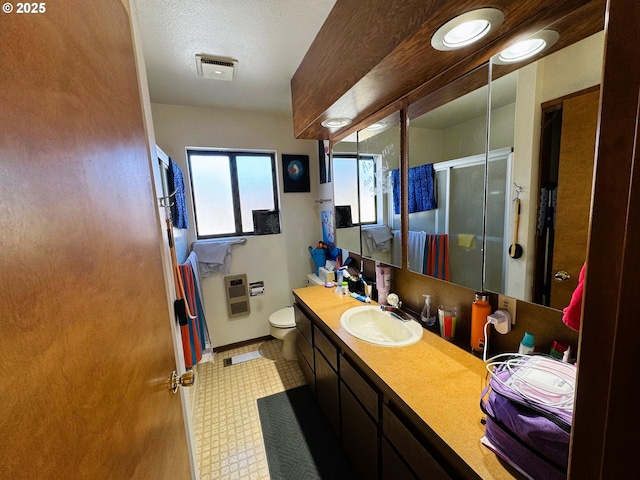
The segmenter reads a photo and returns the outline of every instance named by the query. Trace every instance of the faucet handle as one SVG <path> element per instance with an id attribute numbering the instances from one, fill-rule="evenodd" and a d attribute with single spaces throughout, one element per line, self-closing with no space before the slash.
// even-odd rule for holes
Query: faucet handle
<path id="1" fill-rule="evenodd" d="M 394 293 L 391 293 L 387 295 L 387 303 L 392 306 L 399 309 L 402 304 L 402 303 L 399 299 L 398 295 Z"/>

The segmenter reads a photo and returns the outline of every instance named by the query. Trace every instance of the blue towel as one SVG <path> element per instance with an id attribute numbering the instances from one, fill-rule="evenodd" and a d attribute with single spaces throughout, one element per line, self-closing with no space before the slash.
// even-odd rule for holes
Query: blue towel
<path id="1" fill-rule="evenodd" d="M 434 184 L 434 171 L 432 163 L 414 167 L 409 169 L 408 193 L 409 213 L 431 210 L 436 208 L 436 204 Z"/>
<path id="2" fill-rule="evenodd" d="M 179 166 L 169 157 L 169 166 L 167 179 L 168 187 L 170 193 L 176 192 L 171 198 L 172 206 L 171 205 L 172 222 L 174 227 L 188 229 L 188 219 L 186 203 L 184 180 L 182 172 Z"/>
<path id="3" fill-rule="evenodd" d="M 400 204 L 401 204 L 400 179 L 400 173 L 399 168 L 391 171 L 391 177 L 393 193 L 393 198 L 394 214 L 400 214 L 401 212 Z"/>
<path id="4" fill-rule="evenodd" d="M 420 166 L 409 168 L 408 175 L 408 203 L 409 213 L 431 210 L 437 208 L 435 193 L 435 172 L 432 163 Z M 401 211 L 400 204 L 400 174 L 398 169 L 392 171 L 394 213 L 399 215 Z"/>

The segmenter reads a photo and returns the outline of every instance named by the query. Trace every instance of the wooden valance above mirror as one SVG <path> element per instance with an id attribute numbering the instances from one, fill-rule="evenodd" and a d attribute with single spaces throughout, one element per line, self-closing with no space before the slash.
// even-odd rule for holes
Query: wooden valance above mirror
<path id="1" fill-rule="evenodd" d="M 350 0 L 338 0 L 291 80 L 294 132 L 295 138 L 314 139 L 334 139 L 365 127 L 367 118 L 384 107 L 403 99 L 412 103 L 482 65 L 514 41 L 551 26 L 561 35 L 552 52 L 603 29 L 605 0 L 496 0 L 491 5 L 504 13 L 505 19 L 500 28 L 471 49 L 443 52 L 431 48 L 431 37 L 441 25 L 461 13 L 460 7 L 467 11 L 487 6 L 483 0 L 472 0 L 464 3 L 464 8 L 458 2 L 411 0 L 389 2 L 385 0 L 371 0 L 364 9 L 361 2 Z M 320 124 L 333 116 L 352 119 L 351 125 L 332 129 Z"/>

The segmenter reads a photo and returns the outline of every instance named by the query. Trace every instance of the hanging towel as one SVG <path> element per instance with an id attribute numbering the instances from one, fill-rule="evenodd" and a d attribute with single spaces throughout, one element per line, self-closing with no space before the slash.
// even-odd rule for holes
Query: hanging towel
<path id="1" fill-rule="evenodd" d="M 209 277 L 213 273 L 217 272 L 230 273 L 232 245 L 228 242 L 194 242 L 191 249 L 196 253 L 198 260 L 198 269 L 201 277 Z"/>
<path id="2" fill-rule="evenodd" d="M 391 246 L 391 241 L 393 237 L 389 228 L 385 225 L 374 225 L 376 226 L 362 227 L 363 234 L 370 252 L 378 251 L 383 252 L 389 251 Z"/>
<path id="3" fill-rule="evenodd" d="M 435 187 L 435 172 L 432 164 L 427 164 L 415 167 L 409 168 L 408 196 L 409 213 L 431 210 L 436 208 Z"/>
<path id="4" fill-rule="evenodd" d="M 168 189 L 170 193 L 176 193 L 171 197 L 172 201 L 171 212 L 173 225 L 177 228 L 188 228 L 188 220 L 186 202 L 184 180 L 182 172 L 179 166 L 169 157 L 169 166 L 167 178 Z"/>
<path id="5" fill-rule="evenodd" d="M 409 168 L 408 175 L 408 203 L 409 213 L 412 213 L 436 209 L 437 207 L 435 192 L 435 171 L 432 164 L 426 164 L 415 167 Z M 391 171 L 393 192 L 394 214 L 401 214 L 400 173 L 398 169 Z"/>
<path id="6" fill-rule="evenodd" d="M 475 234 L 464 234 L 460 233 L 462 234 L 458 234 L 458 246 L 468 249 L 472 250 L 475 249 L 476 245 L 475 240 Z"/>
<path id="7" fill-rule="evenodd" d="M 449 271 L 449 242 L 447 234 L 427 234 L 425 242 L 424 265 L 423 273 L 442 280 L 449 281 L 450 274 Z"/>
<path id="8" fill-rule="evenodd" d="M 401 214 L 401 202 L 400 179 L 400 173 L 399 169 L 394 169 L 396 170 L 392 170 L 391 175 L 392 186 L 393 198 L 394 214 Z"/>
<path id="9" fill-rule="evenodd" d="M 570 328 L 575 331 L 579 331 L 581 324 L 581 315 L 583 295 L 585 270 L 586 270 L 586 262 L 580 271 L 578 284 L 571 297 L 569 305 L 563 309 L 563 322 Z"/>
<path id="10" fill-rule="evenodd" d="M 426 236 L 425 231 L 408 231 L 408 266 L 410 270 L 420 273 L 425 273 L 423 268 Z"/>
<path id="11" fill-rule="evenodd" d="M 209 354 L 206 359 L 207 360 L 213 360 L 211 340 L 205 314 L 205 309 L 202 292 L 201 283 L 199 272 L 198 259 L 196 253 L 192 251 L 189 255 L 185 263 L 190 263 L 191 269 L 193 275 L 198 307 L 198 315 L 202 320 L 202 324 L 204 336 L 204 342 L 202 346 L 203 350 L 203 356 L 202 361 L 205 361 L 205 352 Z"/>
<path id="12" fill-rule="evenodd" d="M 187 317 L 186 323 L 181 325 L 181 332 L 185 365 L 189 368 L 197 364 L 202 359 L 202 353 L 206 343 L 205 332 L 205 324 L 204 313 L 199 293 L 196 284 L 194 272 L 190 260 L 186 263 L 178 266 L 182 279 L 183 286 L 185 294 L 185 300 L 189 306 L 189 310 L 195 318 Z"/>

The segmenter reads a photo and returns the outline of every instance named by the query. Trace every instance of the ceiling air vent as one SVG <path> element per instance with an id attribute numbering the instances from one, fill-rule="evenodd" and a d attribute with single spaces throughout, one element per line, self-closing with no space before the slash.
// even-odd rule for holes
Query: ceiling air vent
<path id="1" fill-rule="evenodd" d="M 236 70 L 238 61 L 234 59 L 197 54 L 196 59 L 197 73 L 205 78 L 217 80 L 232 81 L 235 77 Z"/>

